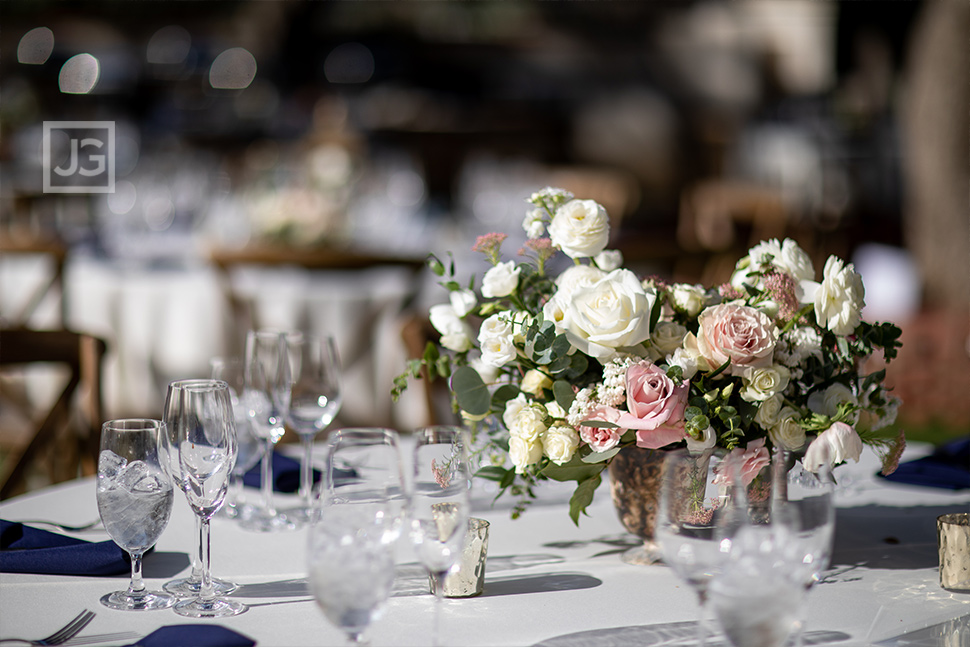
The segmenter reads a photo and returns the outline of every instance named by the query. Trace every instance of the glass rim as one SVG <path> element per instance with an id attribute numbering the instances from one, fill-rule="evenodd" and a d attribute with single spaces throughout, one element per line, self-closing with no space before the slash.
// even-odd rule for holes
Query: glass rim
<path id="1" fill-rule="evenodd" d="M 225 380 L 210 378 L 190 378 L 186 379 L 176 380 L 169 383 L 169 390 L 188 390 L 192 391 L 213 388 L 228 388 L 229 386 Z"/>
<path id="2" fill-rule="evenodd" d="M 135 418 L 123 418 L 108 420 L 102 424 L 102 431 L 110 429 L 124 431 L 152 431 L 164 428 L 166 425 L 165 421 L 158 419 L 133 417 Z"/>

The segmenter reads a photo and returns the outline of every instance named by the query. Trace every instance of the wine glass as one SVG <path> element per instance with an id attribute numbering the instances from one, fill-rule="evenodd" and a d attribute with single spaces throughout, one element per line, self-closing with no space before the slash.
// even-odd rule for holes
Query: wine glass
<path id="1" fill-rule="evenodd" d="M 285 420 L 290 428 L 300 436 L 303 447 L 299 493 L 302 501 L 301 507 L 283 512 L 288 518 L 299 524 L 308 523 L 312 507 L 312 458 L 314 437 L 331 424 L 341 406 L 340 373 L 340 363 L 333 337 L 327 336 L 294 335 L 287 338 L 287 346 L 290 363 L 290 398 Z"/>
<path id="2" fill-rule="evenodd" d="M 97 501 L 100 517 L 111 539 L 131 556 L 131 576 L 128 589 L 107 594 L 100 599 L 101 604 L 112 609 L 125 610 L 149 610 L 167 608 L 176 603 L 175 597 L 160 591 L 149 591 L 142 580 L 142 560 L 144 553 L 154 545 L 169 521 L 173 502 L 173 486 L 164 459 L 159 453 L 159 437 L 165 426 L 161 421 L 146 419 L 124 419 L 105 422 L 102 427 L 97 482 Z"/>
<path id="3" fill-rule="evenodd" d="M 700 607 L 697 626 L 697 645 L 703 645 L 707 636 L 706 616 L 709 586 L 718 566 L 724 557 L 715 531 L 716 517 L 723 502 L 717 481 L 720 466 L 725 458 L 724 450 L 713 448 L 698 452 L 682 449 L 666 451 L 662 474 L 658 517 L 655 533 L 664 562 L 674 570 L 677 575 L 696 591 Z"/>
<path id="4" fill-rule="evenodd" d="M 244 604 L 218 596 L 213 587 L 210 570 L 210 520 L 217 510 L 224 504 L 236 455 L 234 420 L 228 383 L 217 380 L 201 380 L 186 384 L 178 390 L 179 400 L 178 412 L 175 416 L 178 442 L 178 453 L 184 492 L 192 510 L 201 521 L 199 559 L 202 569 L 202 582 L 197 598 L 184 600 L 175 605 L 174 610 L 179 615 L 198 618 L 221 617 L 237 615 L 248 610 Z"/>
<path id="5" fill-rule="evenodd" d="M 185 379 L 170 382 L 167 389 L 163 412 L 163 419 L 165 426 L 162 432 L 160 448 L 166 459 L 166 463 L 174 483 L 186 495 L 179 456 L 178 421 L 182 405 L 182 390 L 190 386 L 205 386 L 212 381 L 204 379 Z M 164 590 L 180 597 L 195 597 L 199 594 L 202 584 L 202 567 L 199 557 L 200 551 L 196 550 L 192 553 L 190 574 L 186 577 L 175 579 L 165 583 Z M 218 595 L 225 595 L 237 589 L 237 584 L 222 579 L 212 578 L 212 584 Z M 201 541 L 201 519 L 195 515 L 195 541 Z"/>
<path id="6" fill-rule="evenodd" d="M 430 426 L 415 431 L 410 509 L 411 534 L 419 559 L 434 580 L 435 606 L 432 639 L 432 645 L 438 645 L 438 639 L 444 578 L 459 559 L 467 529 L 470 507 L 471 470 L 469 460 L 470 439 L 467 431 L 458 427 Z"/>
<path id="7" fill-rule="evenodd" d="M 316 600 L 328 620 L 346 633 L 351 643 L 360 644 L 363 633 L 380 614 L 393 588 L 394 574 L 394 545 L 401 532 L 405 508 L 405 498 L 397 433 L 386 429 L 344 429 L 334 433 L 327 442 L 327 467 L 308 535 L 308 566 L 310 586 Z"/>
<path id="8" fill-rule="evenodd" d="M 242 358 L 229 358 L 217 357 L 210 360 L 211 378 L 224 381 L 229 385 L 234 415 L 237 450 L 236 462 L 232 472 L 226 505 L 220 510 L 219 515 L 234 519 L 247 519 L 256 508 L 246 501 L 243 495 L 243 481 L 245 474 L 259 462 L 265 449 L 263 442 L 254 432 L 243 397 L 245 390 L 245 367 Z"/>
<path id="9" fill-rule="evenodd" d="M 255 510 L 240 524 L 244 528 L 263 532 L 296 528 L 296 524 L 276 509 L 273 494 L 273 448 L 285 432 L 285 417 L 289 404 L 289 374 L 290 367 L 287 354 L 287 336 L 299 337 L 299 333 L 290 333 L 273 330 L 257 330 L 247 333 L 245 364 L 245 386 L 243 400 L 252 423 L 252 429 L 263 442 L 264 449 L 261 466 L 261 477 L 262 507 Z"/>

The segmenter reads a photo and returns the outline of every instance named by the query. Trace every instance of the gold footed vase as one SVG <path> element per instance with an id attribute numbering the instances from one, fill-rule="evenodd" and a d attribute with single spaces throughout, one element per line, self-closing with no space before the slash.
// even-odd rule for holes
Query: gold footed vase
<path id="1" fill-rule="evenodd" d="M 660 548 L 653 537 L 658 515 L 662 471 L 665 451 L 645 449 L 632 446 L 624 448 L 613 458 L 608 467 L 610 482 L 611 496 L 620 521 L 627 530 L 641 539 L 643 543 L 624 552 L 621 557 L 622 562 L 637 565 L 651 565 L 661 560 Z"/>

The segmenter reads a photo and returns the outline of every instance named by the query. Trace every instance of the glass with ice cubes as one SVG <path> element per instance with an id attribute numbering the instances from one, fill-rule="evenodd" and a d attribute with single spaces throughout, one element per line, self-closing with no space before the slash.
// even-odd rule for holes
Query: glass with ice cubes
<path id="1" fill-rule="evenodd" d="M 100 516 L 110 538 L 131 556 L 131 577 L 128 589 L 107 594 L 99 601 L 109 608 L 121 610 L 148 610 L 172 607 L 178 599 L 166 593 L 147 589 L 142 578 L 142 557 L 156 542 L 168 523 L 173 505 L 173 484 L 159 453 L 159 440 L 164 431 L 164 422 L 148 419 L 124 419 L 105 422 L 102 427 L 97 482 L 97 500 Z"/>

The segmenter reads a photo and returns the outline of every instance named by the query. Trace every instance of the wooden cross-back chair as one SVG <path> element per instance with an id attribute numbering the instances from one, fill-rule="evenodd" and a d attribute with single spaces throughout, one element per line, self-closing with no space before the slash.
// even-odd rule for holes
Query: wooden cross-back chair
<path id="1" fill-rule="evenodd" d="M 25 490 L 28 466 L 44 457 L 45 450 L 53 443 L 62 443 L 55 454 L 69 461 L 48 462 L 48 473 L 53 483 L 95 473 L 100 439 L 100 427 L 103 417 L 102 372 L 106 343 L 95 336 L 67 330 L 36 330 L 21 328 L 0 329 L 0 370 L 42 364 L 67 366 L 69 373 L 67 382 L 49 410 L 32 427 L 33 433 L 28 442 L 14 448 L 4 464 L 0 480 L 0 499 L 8 498 Z M 78 430 L 72 429 L 72 423 L 79 419 L 83 422 Z"/>

